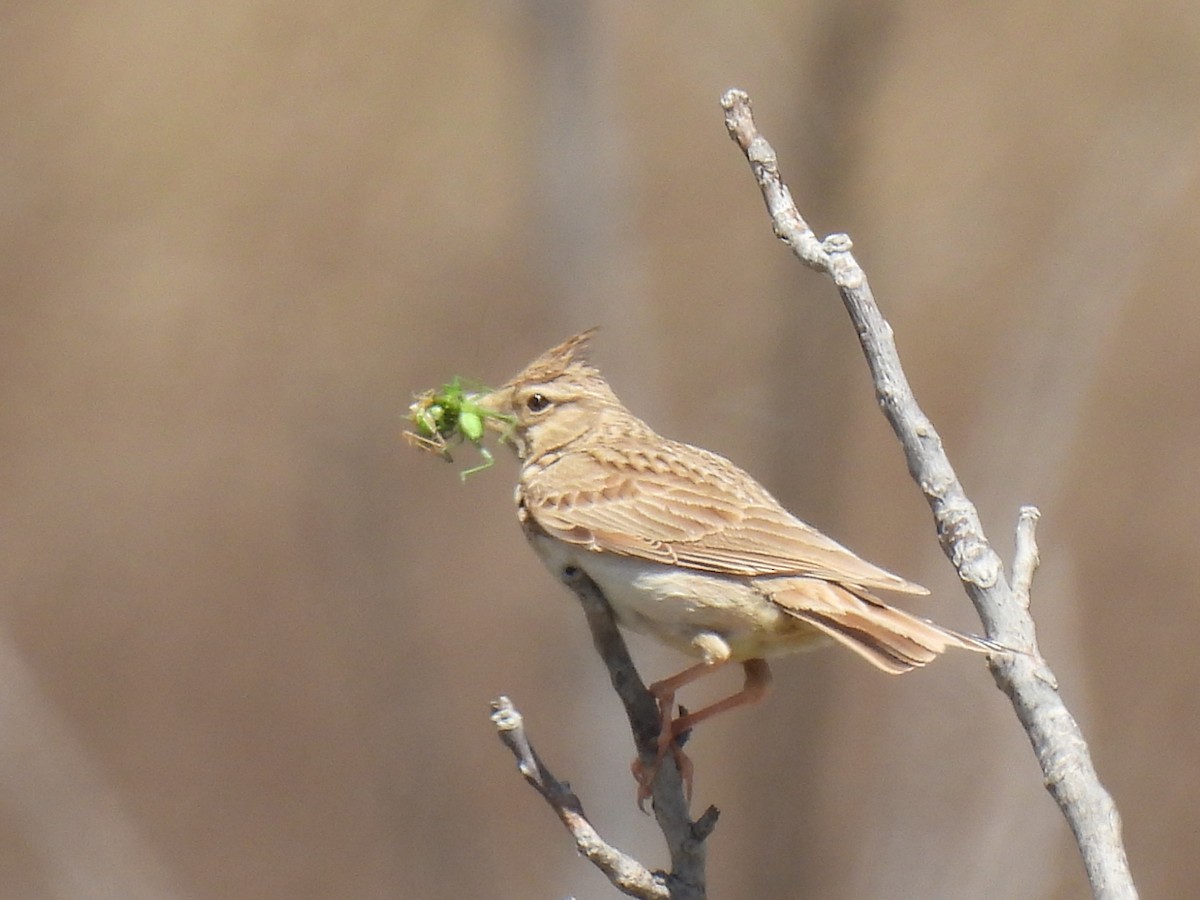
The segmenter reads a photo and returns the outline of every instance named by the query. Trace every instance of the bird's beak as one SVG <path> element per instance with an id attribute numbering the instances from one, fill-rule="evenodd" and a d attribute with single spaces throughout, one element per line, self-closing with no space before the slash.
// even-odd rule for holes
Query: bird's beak
<path id="1" fill-rule="evenodd" d="M 485 427 L 490 430 L 499 434 L 501 441 L 510 444 L 521 455 L 522 445 L 514 427 L 515 419 L 513 415 L 513 398 L 514 388 L 509 384 L 474 399 L 474 402 L 484 414 Z"/>
<path id="2" fill-rule="evenodd" d="M 506 386 L 474 398 L 473 402 L 487 414 L 487 420 L 490 425 L 502 424 L 502 417 L 511 415 L 512 395 L 512 388 Z"/>

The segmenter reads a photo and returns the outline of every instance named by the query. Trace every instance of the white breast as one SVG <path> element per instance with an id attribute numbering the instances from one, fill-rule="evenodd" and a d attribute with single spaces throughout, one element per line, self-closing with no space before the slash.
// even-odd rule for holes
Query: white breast
<path id="1" fill-rule="evenodd" d="M 595 552 L 541 535 L 530 535 L 535 550 L 556 577 L 570 564 L 581 568 L 602 589 L 622 627 L 649 635 L 694 657 L 707 655 L 696 640 L 699 635 L 716 635 L 729 645 L 733 659 L 747 659 L 793 649 L 786 637 L 794 637 L 796 623 L 744 579 L 677 568 L 613 554 Z"/>

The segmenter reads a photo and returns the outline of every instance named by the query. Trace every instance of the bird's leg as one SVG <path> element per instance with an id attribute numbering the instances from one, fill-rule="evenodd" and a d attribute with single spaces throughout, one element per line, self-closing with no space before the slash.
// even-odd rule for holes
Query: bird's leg
<path id="1" fill-rule="evenodd" d="M 668 752 L 673 750 L 676 763 L 685 786 L 686 798 L 690 804 L 692 789 L 692 764 L 681 748 L 674 743 L 676 735 L 672 727 L 676 692 L 685 685 L 721 667 L 728 659 L 709 659 L 691 666 L 671 677 L 651 684 L 648 689 L 658 705 L 660 723 L 655 760 L 649 768 L 645 767 L 639 758 L 635 758 L 630 768 L 637 784 L 637 806 L 645 812 L 644 802 L 650 798 L 653 784 L 663 760 Z"/>
<path id="2" fill-rule="evenodd" d="M 697 724 L 720 713 L 740 706 L 759 702 L 768 692 L 771 681 L 770 669 L 765 659 L 751 659 L 743 663 L 745 680 L 742 690 L 693 713 L 686 713 L 672 719 L 675 694 L 682 687 L 723 665 L 727 660 L 705 661 L 692 666 L 669 678 L 652 684 L 648 689 L 658 702 L 661 719 L 657 753 L 653 767 L 648 772 L 637 759 L 632 766 L 634 776 L 638 783 L 638 806 L 643 807 L 662 761 L 668 752 L 672 752 L 684 782 L 688 802 L 691 798 L 693 766 L 677 740 Z"/>
<path id="3" fill-rule="evenodd" d="M 667 744 L 672 744 L 683 734 L 701 722 L 718 714 L 735 708 L 739 706 L 753 704 L 762 700 L 768 694 L 772 678 L 767 660 L 757 658 L 745 661 L 743 665 L 745 681 L 742 690 L 695 712 L 679 716 L 670 722 Z M 660 745 L 664 742 L 660 733 Z"/>
<path id="4" fill-rule="evenodd" d="M 679 689 L 703 676 L 712 672 L 724 665 L 725 660 L 711 661 L 707 660 L 692 666 L 669 678 L 654 683 L 647 689 L 657 701 L 660 715 L 660 728 L 658 742 L 657 762 L 661 762 L 674 740 L 682 732 L 674 730 L 673 721 L 676 694 Z"/>

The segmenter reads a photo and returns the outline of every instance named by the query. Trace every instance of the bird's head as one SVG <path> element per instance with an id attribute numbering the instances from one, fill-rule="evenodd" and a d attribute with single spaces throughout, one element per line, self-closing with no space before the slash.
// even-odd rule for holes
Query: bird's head
<path id="1" fill-rule="evenodd" d="M 521 460 L 535 459 L 560 448 L 590 433 L 609 411 L 623 411 L 623 407 L 598 370 L 586 361 L 587 344 L 597 329 L 592 328 L 567 340 L 544 353 L 506 384 L 476 401 L 495 416 L 487 420 L 512 442 Z"/>

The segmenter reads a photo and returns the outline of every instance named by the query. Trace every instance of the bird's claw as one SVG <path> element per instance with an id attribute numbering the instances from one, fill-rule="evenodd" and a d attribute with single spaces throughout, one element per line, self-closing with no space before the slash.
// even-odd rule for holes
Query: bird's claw
<path id="1" fill-rule="evenodd" d="M 652 789 L 663 761 L 669 752 L 672 756 L 684 786 L 686 803 L 690 806 L 692 795 L 694 766 L 682 747 L 691 734 L 690 726 L 676 730 L 676 724 L 685 720 L 688 711 L 680 705 L 678 719 L 672 719 L 669 706 L 662 711 L 663 717 L 655 758 L 652 765 L 646 767 L 639 756 L 631 764 L 631 771 L 638 787 L 636 800 L 639 810 L 646 814 L 645 802 L 652 797 Z"/>

